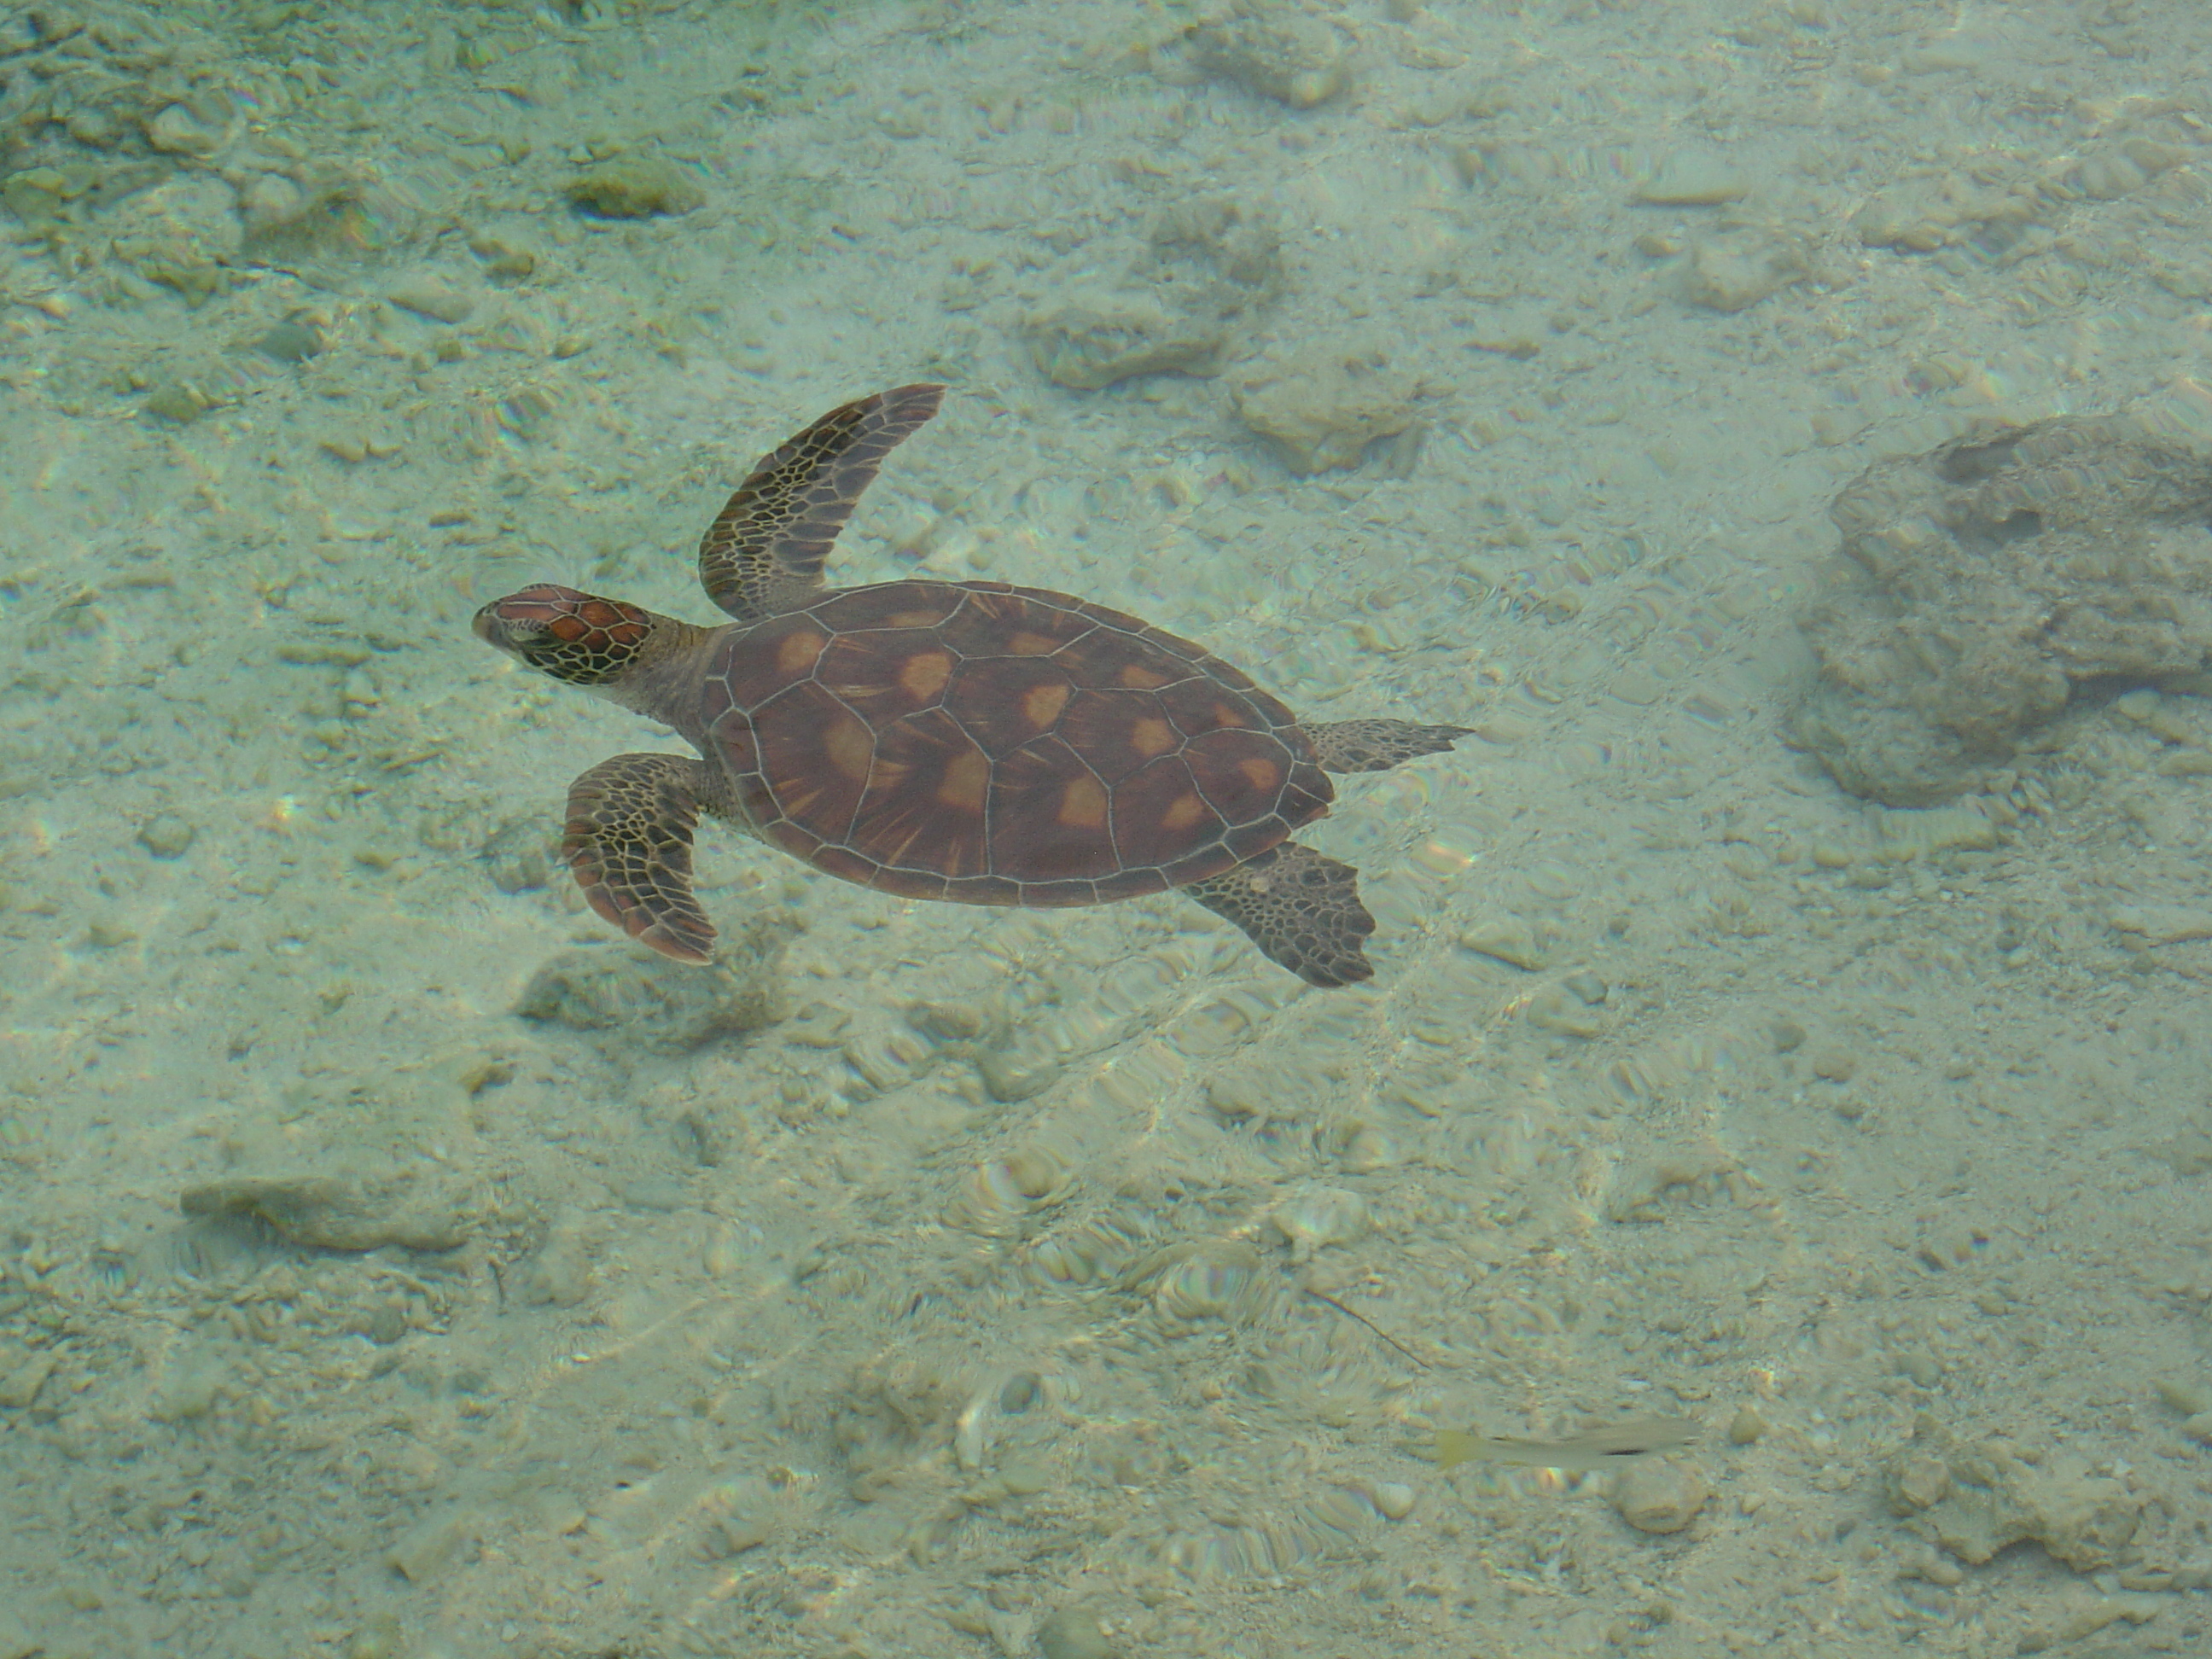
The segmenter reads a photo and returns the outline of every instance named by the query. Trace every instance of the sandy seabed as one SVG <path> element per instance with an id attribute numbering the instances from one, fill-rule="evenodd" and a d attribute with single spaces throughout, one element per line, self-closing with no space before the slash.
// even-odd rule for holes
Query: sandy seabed
<path id="1" fill-rule="evenodd" d="M 2084 686 L 1970 795 L 1909 811 L 1855 799 L 1796 743 L 1818 664 L 1797 620 L 1853 578 L 1826 508 L 1868 471 L 2002 423 L 2130 414 L 2184 453 L 2212 452 L 2212 11 L 2180 0 L 1939 8 L 1905 0 L 1314 6 L 85 7 L 8 14 L 0 51 L 0 1656 L 1194 1656 L 2184 1655 L 2211 1645 L 2212 707 L 2185 682 Z M 950 384 L 945 414 L 895 453 L 833 558 L 832 580 L 989 576 L 1076 592 L 1201 641 L 1316 720 L 1385 714 L 1474 727 L 1457 753 L 1358 780 L 1307 840 L 1364 872 L 1377 979 L 1310 991 L 1174 896 L 1048 915 L 891 902 L 714 832 L 699 884 L 733 952 L 706 973 L 650 959 L 585 912 L 551 850 L 571 776 L 665 733 L 514 668 L 468 634 L 475 607 L 529 580 L 564 580 L 705 621 L 690 550 L 752 459 L 835 403 L 923 378 Z M 1696 1443 L 1610 1469 L 1433 1461 L 1437 1430 L 1563 1441 L 1650 1418 L 1695 1421 Z"/>

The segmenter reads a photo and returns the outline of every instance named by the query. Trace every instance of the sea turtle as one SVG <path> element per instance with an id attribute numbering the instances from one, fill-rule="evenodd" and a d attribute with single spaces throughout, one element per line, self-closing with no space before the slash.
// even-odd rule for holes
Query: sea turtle
<path id="1" fill-rule="evenodd" d="M 484 606 L 473 619 L 476 634 L 530 665 L 673 726 L 703 758 L 649 752 L 620 755 L 586 771 L 570 788 L 563 854 L 596 913 L 669 957 L 704 963 L 716 935 L 691 889 L 692 832 L 702 813 L 725 819 L 830 875 L 905 896 L 996 905 L 1085 906 L 1177 888 L 1243 929 L 1268 957 L 1316 986 L 1343 986 L 1372 975 L 1361 945 L 1374 929 L 1351 867 L 1287 839 L 1329 808 L 1330 772 L 1374 771 L 1449 747 L 1466 728 L 1376 720 L 1306 726 L 1244 674 L 1197 646 L 1102 605 L 1041 589 L 923 576 L 833 591 L 822 569 L 837 534 L 890 451 L 936 414 L 944 387 L 917 383 L 836 408 L 763 459 L 702 537 L 698 568 L 707 595 L 736 620 L 714 629 L 552 584 L 534 584 Z"/>

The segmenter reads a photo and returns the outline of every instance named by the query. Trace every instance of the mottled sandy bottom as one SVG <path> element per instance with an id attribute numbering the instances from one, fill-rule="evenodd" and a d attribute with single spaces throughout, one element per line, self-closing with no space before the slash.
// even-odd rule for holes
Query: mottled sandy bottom
<path id="1" fill-rule="evenodd" d="M 1843 571 L 1827 504 L 1872 465 L 1931 451 L 1977 422 L 2146 410 L 2185 448 L 2205 438 L 2203 9 L 2030 3 L 1937 20 L 1912 4 L 1300 9 L 1060 7 L 36 13 L 0 33 L 0 1656 L 1201 1656 L 2186 1653 L 2206 1644 L 2207 1236 L 2208 726 L 2201 693 L 2114 685 L 2078 700 L 1970 794 L 1920 811 L 1866 805 L 1786 741 L 1815 664 L 1795 620 Z M 703 620 L 690 544 L 754 456 L 837 400 L 921 378 L 954 387 L 840 544 L 837 580 L 991 576 L 1077 593 L 1198 640 L 1315 720 L 1382 715 L 1475 726 L 1461 752 L 1357 781 L 1312 842 L 1364 872 L 1376 981 L 1310 992 L 1173 896 L 1050 915 L 891 902 L 724 838 L 702 849 L 702 896 L 736 948 L 704 973 L 641 957 L 586 912 L 548 853 L 568 780 L 661 733 L 516 672 L 467 633 L 475 606 L 532 580 L 569 582 Z M 1590 1469 L 1433 1461 L 1438 1431 L 1571 1446 L 1650 1419 L 1696 1421 L 1695 1443 Z"/>

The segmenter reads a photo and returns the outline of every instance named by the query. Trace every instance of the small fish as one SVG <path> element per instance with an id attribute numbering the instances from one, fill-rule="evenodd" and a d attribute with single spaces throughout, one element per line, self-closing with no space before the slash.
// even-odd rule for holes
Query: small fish
<path id="1" fill-rule="evenodd" d="M 1701 1426 L 1691 1419 L 1650 1417 L 1589 1429 L 1563 1439 L 1549 1440 L 1487 1437 L 1469 1431 L 1440 1430 L 1436 1436 L 1432 1456 L 1446 1470 L 1466 1462 L 1482 1461 L 1519 1466 L 1581 1471 L 1608 1468 L 1640 1457 L 1674 1450 L 1695 1442 Z"/>

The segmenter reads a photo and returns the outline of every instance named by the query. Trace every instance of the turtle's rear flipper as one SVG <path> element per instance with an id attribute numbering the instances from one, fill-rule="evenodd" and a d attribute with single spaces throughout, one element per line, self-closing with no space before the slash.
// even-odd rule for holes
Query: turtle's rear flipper
<path id="1" fill-rule="evenodd" d="M 697 761 L 662 754 L 632 753 L 615 757 L 579 776 L 570 789 L 562 854 L 595 913 L 659 952 L 679 962 L 708 962 L 716 932 L 695 898 L 690 880 L 693 832 L 711 781 L 706 768 Z"/>
<path id="2" fill-rule="evenodd" d="M 1314 745 L 1319 763 L 1327 771 L 1341 774 L 1374 771 L 1390 769 L 1410 758 L 1449 750 L 1459 738 L 1470 734 L 1471 729 L 1448 726 L 1423 726 L 1386 718 L 1305 726 L 1304 729 Z"/>
<path id="3" fill-rule="evenodd" d="M 1358 898 L 1356 870 L 1294 842 L 1284 842 L 1218 877 L 1183 888 L 1191 897 L 1243 930 L 1267 957 L 1312 984 L 1328 988 L 1369 980 L 1373 971 L 1361 948 L 1376 925 Z"/>

